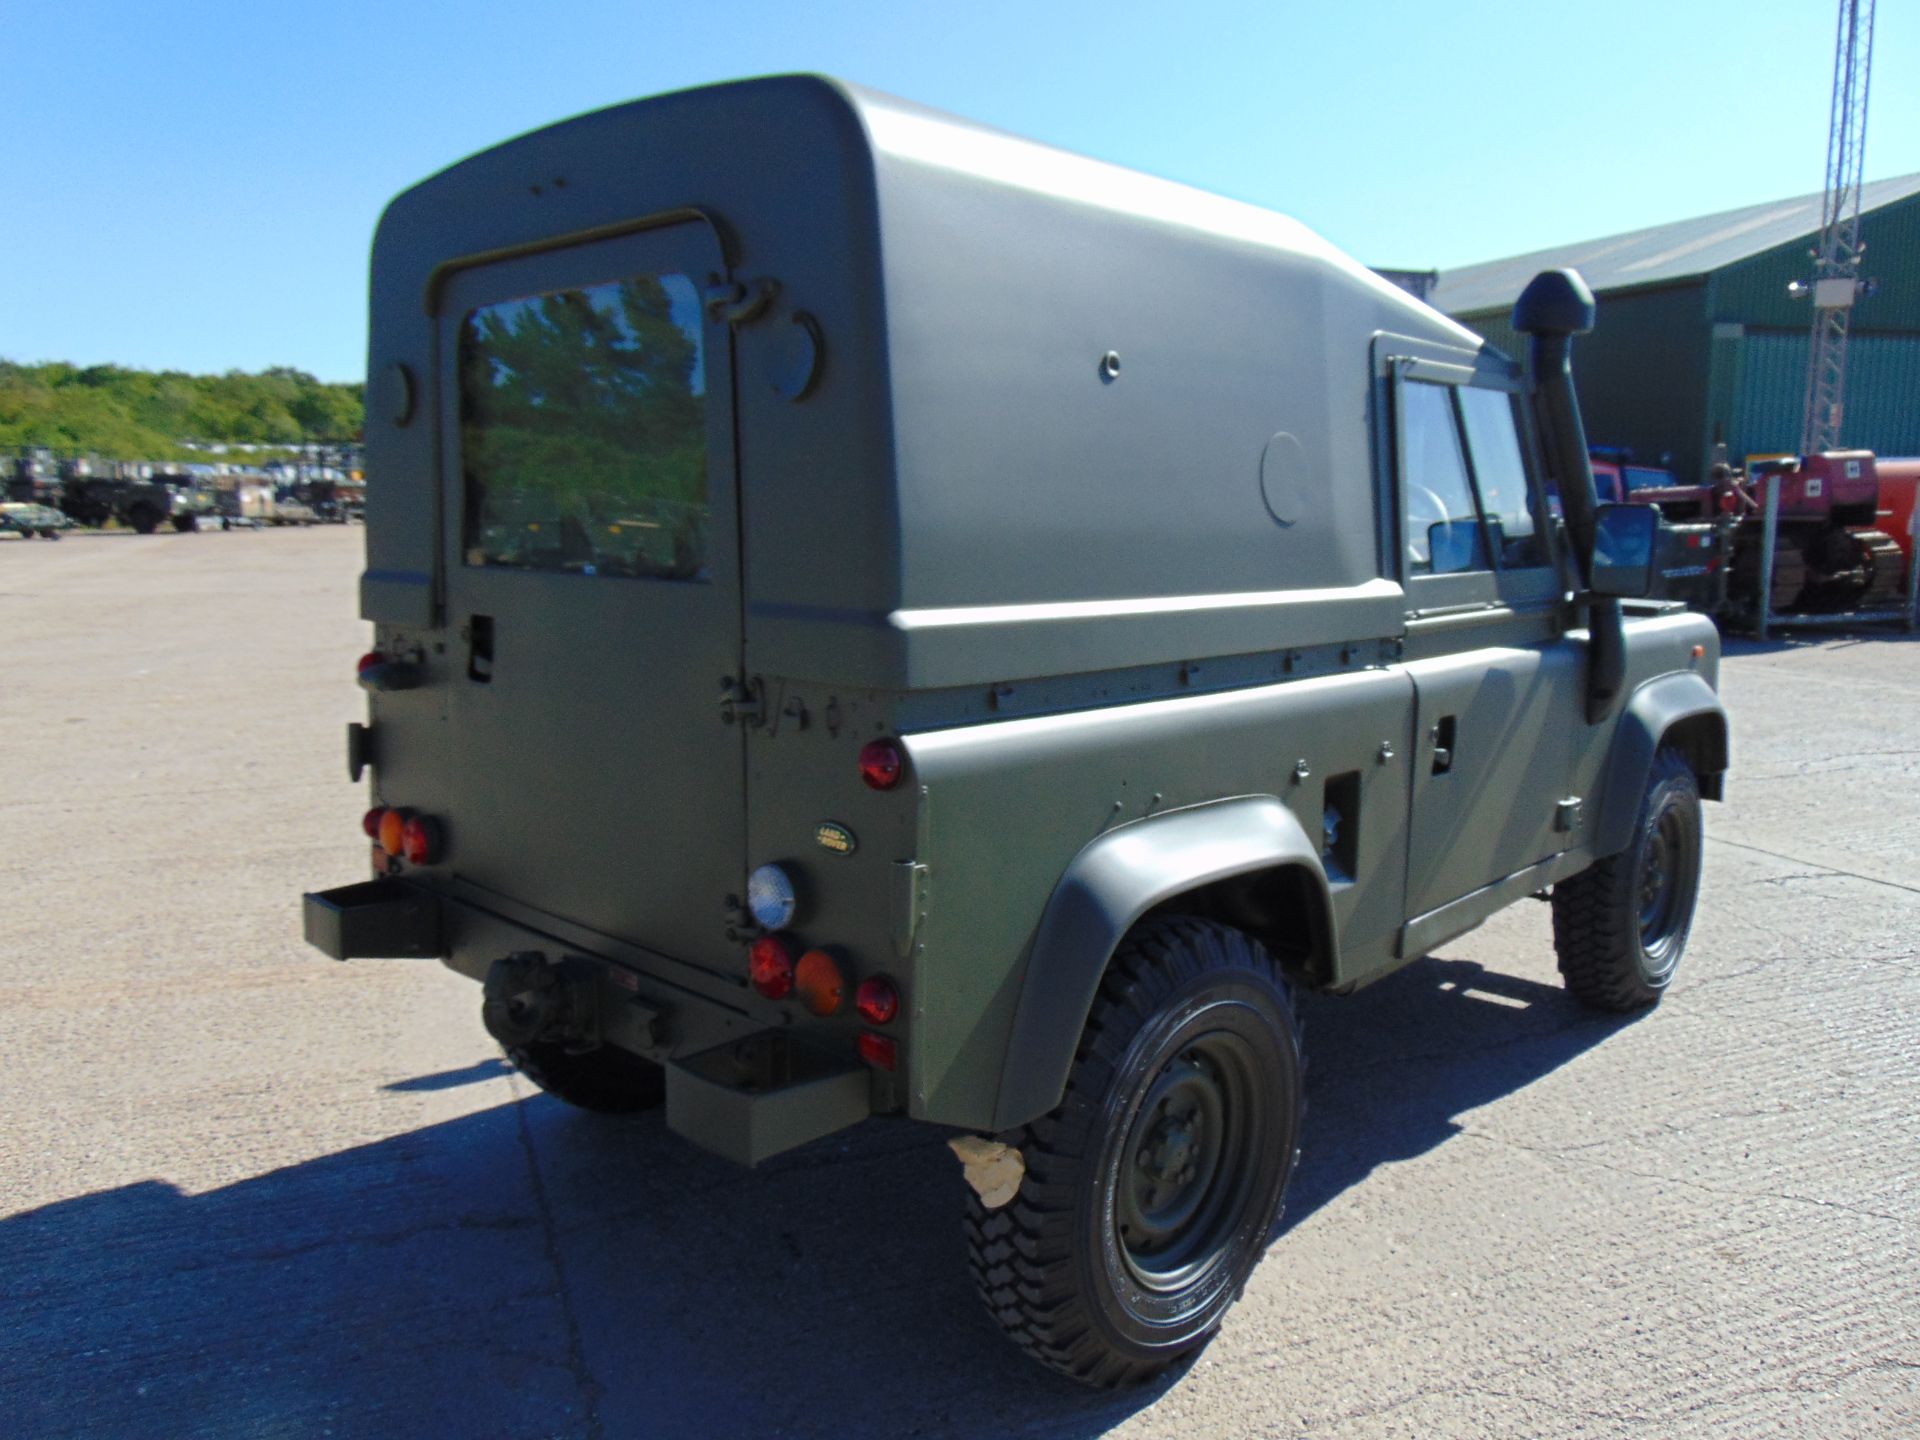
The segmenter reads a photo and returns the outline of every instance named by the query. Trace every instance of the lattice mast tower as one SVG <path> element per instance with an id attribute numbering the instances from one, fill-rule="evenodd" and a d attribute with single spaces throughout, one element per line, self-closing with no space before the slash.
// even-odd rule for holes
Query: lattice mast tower
<path id="1" fill-rule="evenodd" d="M 1814 310 L 1800 449 L 1804 455 L 1840 448 L 1849 321 L 1858 286 L 1862 252 L 1859 234 L 1875 0 L 1839 0 L 1822 226 L 1816 251 L 1812 294 Z"/>

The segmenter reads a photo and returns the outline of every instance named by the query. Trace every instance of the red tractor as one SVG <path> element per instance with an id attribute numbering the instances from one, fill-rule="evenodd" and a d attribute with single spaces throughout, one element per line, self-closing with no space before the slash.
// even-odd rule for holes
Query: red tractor
<path id="1" fill-rule="evenodd" d="M 1834 451 L 1758 463 L 1746 477 L 1716 465 L 1714 485 L 1720 510 L 1735 521 L 1729 605 L 1743 617 L 1756 614 L 1765 539 L 1766 486 L 1779 486 L 1769 607 L 1773 612 L 1810 614 L 1889 609 L 1906 604 L 1909 553 L 1881 524 L 1884 513 L 1891 521 L 1894 509 L 1882 510 L 1882 487 L 1875 456 L 1869 451 Z M 1903 476 L 1889 476 L 1888 495 L 1895 498 L 1904 490 L 1907 515 L 1912 511 L 1912 480 Z"/>

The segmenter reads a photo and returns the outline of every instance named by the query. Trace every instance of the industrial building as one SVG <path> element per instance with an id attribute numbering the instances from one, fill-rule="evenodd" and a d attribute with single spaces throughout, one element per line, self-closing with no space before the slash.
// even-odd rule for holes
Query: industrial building
<path id="1" fill-rule="evenodd" d="M 1593 444 L 1629 446 L 1648 462 L 1664 455 L 1683 480 L 1700 476 L 1719 437 L 1734 460 L 1799 450 L 1813 312 L 1803 287 L 1813 278 L 1812 252 L 1822 225 L 1822 197 L 1817 193 L 1442 272 L 1428 300 L 1518 359 L 1525 356 L 1525 340 L 1509 326 L 1512 303 L 1540 269 L 1571 266 L 1583 275 L 1599 300 L 1596 330 L 1575 342 L 1574 365 L 1589 437 Z M 1920 173 L 1866 184 L 1861 191 L 1862 285 L 1851 316 L 1841 437 L 1843 445 L 1889 455 L 1920 456 Z"/>

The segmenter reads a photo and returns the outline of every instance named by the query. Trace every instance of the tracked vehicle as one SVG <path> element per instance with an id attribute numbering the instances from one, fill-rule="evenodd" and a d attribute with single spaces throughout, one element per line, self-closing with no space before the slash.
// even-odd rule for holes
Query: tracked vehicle
<path id="1" fill-rule="evenodd" d="M 1561 965 L 1576 996 L 1614 1011 L 1657 1001 L 1686 945 L 1699 878 L 1701 797 L 1719 798 L 1728 759 L 1712 625 L 1675 608 L 1621 601 L 1650 583 L 1653 511 L 1597 504 L 1568 369 L 1569 337 L 1593 321 L 1577 276 L 1543 275 L 1519 306 L 1536 348 L 1531 383 L 1511 360 L 1287 219 L 816 78 L 780 78 L 673 95 L 569 120 L 471 158 L 396 199 L 373 247 L 368 452 L 366 719 L 348 732 L 350 773 L 370 776 L 371 878 L 305 897 L 306 935 L 332 957 L 434 957 L 478 983 L 486 1025 L 536 1084 L 590 1111 L 663 1105 L 669 1129 L 747 1165 L 880 1114 L 948 1127 L 962 1156 L 973 1273 L 995 1319 L 1038 1359 L 1096 1385 L 1137 1383 L 1204 1345 L 1264 1251 L 1295 1159 L 1303 1099 L 1296 993 L 1349 991 L 1435 950 L 1508 903 L 1550 889 Z"/>

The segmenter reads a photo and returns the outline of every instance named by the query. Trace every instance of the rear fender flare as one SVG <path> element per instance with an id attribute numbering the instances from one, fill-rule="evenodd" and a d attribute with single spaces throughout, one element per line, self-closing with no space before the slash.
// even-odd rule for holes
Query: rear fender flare
<path id="1" fill-rule="evenodd" d="M 1329 964 L 1337 950 L 1332 905 L 1319 852 L 1296 817 L 1273 796 L 1246 796 L 1173 811 L 1107 831 L 1081 850 L 1059 881 L 1036 929 L 1023 969 L 1020 996 L 1004 1057 L 994 1114 L 995 1129 L 1013 1129 L 1059 1104 L 1092 1003 L 1111 956 L 1131 927 L 1152 908 L 1216 881 L 1280 867 L 1304 869 L 1320 913 L 1307 919 L 1317 936 L 1323 937 Z"/>
<path id="2" fill-rule="evenodd" d="M 1604 859 L 1627 848 L 1658 750 L 1672 737 L 1687 756 L 1707 798 L 1720 799 L 1723 775 L 1728 766 L 1728 724 L 1723 704 L 1714 689 L 1697 673 L 1668 673 L 1635 689 L 1621 716 L 1602 781 L 1594 854 Z"/>

